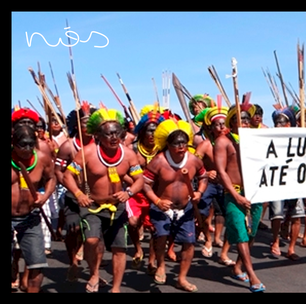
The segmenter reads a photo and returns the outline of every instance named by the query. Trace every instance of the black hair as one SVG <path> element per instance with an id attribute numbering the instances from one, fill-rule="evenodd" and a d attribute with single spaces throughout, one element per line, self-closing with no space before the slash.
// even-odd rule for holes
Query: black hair
<path id="1" fill-rule="evenodd" d="M 43 117 L 39 116 L 39 120 L 42 124 L 42 128 L 45 132 L 46 130 L 46 123 Z M 38 122 L 36 125 L 37 127 Z"/>
<path id="2" fill-rule="evenodd" d="M 264 112 L 262 107 L 260 105 L 256 104 L 253 105 L 257 108 L 256 109 L 255 113 L 260 115 L 263 116 Z"/>
<path id="3" fill-rule="evenodd" d="M 180 130 L 177 130 L 173 132 L 168 136 L 167 141 L 170 145 L 171 145 L 178 136 L 181 135 L 185 137 L 187 143 L 189 141 L 189 137 L 188 136 L 184 131 Z"/>

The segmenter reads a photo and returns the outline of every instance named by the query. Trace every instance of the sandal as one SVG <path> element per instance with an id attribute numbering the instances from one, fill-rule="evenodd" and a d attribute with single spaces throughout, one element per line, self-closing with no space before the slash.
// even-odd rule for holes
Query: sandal
<path id="1" fill-rule="evenodd" d="M 212 257 L 212 247 L 209 248 L 209 249 L 204 245 L 203 244 L 202 250 L 202 252 L 201 250 L 203 256 L 206 257 Z"/>
<path id="2" fill-rule="evenodd" d="M 189 292 L 197 292 L 198 290 L 196 286 L 196 285 L 189 283 L 185 283 L 187 284 L 182 285 L 177 282 L 175 287 L 178 289 L 179 289 Z"/>
<path id="3" fill-rule="evenodd" d="M 154 282 L 159 285 L 164 285 L 166 282 L 166 275 L 164 274 L 162 275 L 155 273 L 154 278 Z"/>
<path id="4" fill-rule="evenodd" d="M 236 262 L 230 259 L 228 259 L 222 260 L 221 257 L 218 261 L 219 264 L 227 266 L 233 266 L 237 263 Z"/>

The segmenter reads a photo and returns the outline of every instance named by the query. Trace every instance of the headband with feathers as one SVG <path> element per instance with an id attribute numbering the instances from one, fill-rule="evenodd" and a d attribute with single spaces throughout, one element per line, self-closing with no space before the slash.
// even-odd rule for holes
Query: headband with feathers
<path id="1" fill-rule="evenodd" d="M 90 116 L 90 117 L 87 123 L 87 133 L 91 134 L 95 134 L 97 132 L 98 128 L 98 127 L 107 122 L 113 121 L 117 122 L 121 125 L 123 126 L 124 124 L 124 117 L 122 113 L 120 111 L 113 109 L 106 110 L 105 108 L 101 108 L 97 110 Z"/>
<path id="2" fill-rule="evenodd" d="M 134 131 L 135 134 L 139 134 L 142 128 L 146 127 L 147 125 L 151 123 L 155 123 L 157 125 L 161 122 L 165 120 L 165 119 L 159 112 L 151 111 L 144 115 L 143 115 L 138 123 L 135 128 Z"/>
<path id="3" fill-rule="evenodd" d="M 285 107 L 278 110 L 275 110 L 272 114 L 272 119 L 275 125 L 275 122 L 279 115 L 282 115 L 287 118 L 290 122 L 291 127 L 295 127 L 296 125 L 296 119 L 294 109 L 291 107 Z"/>
<path id="4" fill-rule="evenodd" d="M 205 106 L 203 107 L 209 107 L 213 106 L 212 103 L 214 103 L 213 99 L 207 94 L 196 94 L 198 95 L 194 95 L 190 100 L 188 104 L 190 113 L 193 115 L 195 115 L 193 108 L 194 103 L 201 103 Z"/>
<path id="5" fill-rule="evenodd" d="M 167 119 L 163 121 L 157 126 L 157 127 L 154 133 L 154 138 L 155 144 L 160 151 L 164 149 L 169 135 L 175 131 L 180 130 L 181 130 L 186 133 L 189 139 L 188 143 L 191 147 L 193 140 L 193 135 L 192 126 L 187 122 L 183 120 L 179 120 Z"/>
<path id="6" fill-rule="evenodd" d="M 26 118 L 33 120 L 36 124 L 39 120 L 39 115 L 34 111 L 28 108 L 21 108 L 17 110 L 15 110 L 12 114 L 11 119 L 13 123 L 21 119 Z"/>
<path id="7" fill-rule="evenodd" d="M 222 118 L 226 118 L 228 111 L 228 107 L 222 106 L 222 95 L 217 95 L 217 106 L 212 106 L 207 112 L 204 118 L 204 121 L 206 125 L 211 125 L 211 124 L 215 119 Z"/>

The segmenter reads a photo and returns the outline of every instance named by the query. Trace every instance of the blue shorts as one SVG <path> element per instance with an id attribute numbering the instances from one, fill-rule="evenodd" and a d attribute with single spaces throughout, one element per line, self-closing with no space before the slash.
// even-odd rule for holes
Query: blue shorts
<path id="1" fill-rule="evenodd" d="M 34 269 L 48 267 L 48 265 L 45 253 L 44 238 L 41 225 L 41 219 L 39 211 L 36 210 L 25 216 L 21 217 L 12 217 L 11 219 L 12 227 L 16 230 L 18 243 L 22 252 L 25 263 L 28 269 Z"/>
<path id="2" fill-rule="evenodd" d="M 277 219 L 281 219 L 283 220 L 285 216 L 289 216 L 291 218 L 298 218 L 303 217 L 305 216 L 305 212 L 302 198 L 298 199 L 284 200 L 273 201 L 269 202 L 269 219 L 272 220 Z"/>
<path id="3" fill-rule="evenodd" d="M 209 216 L 209 211 L 213 203 L 215 210 L 219 210 L 218 211 L 216 215 L 223 215 L 224 213 L 224 189 L 222 185 L 209 182 L 208 181 L 208 185 L 199 202 L 198 207 L 199 210 L 201 214 L 205 216 Z"/>
<path id="4" fill-rule="evenodd" d="M 155 229 L 153 234 L 153 238 L 164 236 L 172 236 L 175 243 L 179 244 L 188 243 L 195 243 L 195 236 L 194 208 L 190 201 L 186 206 L 184 210 L 184 215 L 177 220 L 174 216 L 172 221 L 169 216 L 162 211 L 155 205 L 151 203 L 150 211 L 150 215 L 151 221 Z"/>

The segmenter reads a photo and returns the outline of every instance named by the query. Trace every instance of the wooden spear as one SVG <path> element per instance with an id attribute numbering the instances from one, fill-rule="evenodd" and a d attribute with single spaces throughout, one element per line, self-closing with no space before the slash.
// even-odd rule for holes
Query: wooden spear
<path id="1" fill-rule="evenodd" d="M 231 61 L 232 67 L 232 73 L 231 77 L 233 78 L 233 82 L 235 101 L 236 109 L 236 113 L 238 128 L 242 127 L 241 126 L 241 113 L 240 106 L 239 93 L 238 86 L 237 73 L 238 75 L 237 66 L 237 60 L 233 57 Z"/>
<path id="2" fill-rule="evenodd" d="M 208 67 L 208 70 L 210 75 L 214 81 L 223 97 L 226 102 L 228 107 L 232 106 L 231 105 L 231 103 L 226 93 L 218 76 L 217 72 L 214 67 L 213 65 L 212 67 Z"/>
<path id="3" fill-rule="evenodd" d="M 195 132 L 195 130 L 194 125 L 191 118 L 189 110 L 187 106 L 183 92 L 181 83 L 180 82 L 174 73 L 172 73 L 172 83 L 176 92 L 178 98 L 184 114 L 187 121 L 192 126 L 193 132 L 194 134 Z"/>
<path id="4" fill-rule="evenodd" d="M 285 86 L 282 75 L 280 69 L 276 53 L 276 50 L 274 50 L 274 55 L 276 62 L 278 72 L 281 84 L 284 97 L 285 101 L 285 102 L 288 108 L 289 105 L 286 94 Z"/>
<path id="5" fill-rule="evenodd" d="M 127 90 L 125 85 L 124 84 L 122 79 L 119 74 L 120 73 L 116 73 L 120 83 L 124 91 L 125 95 L 126 95 L 130 105 L 129 110 L 132 116 L 135 123 L 136 125 L 139 121 L 140 119 L 140 116 L 135 106 L 133 101 L 130 96 Z"/>

